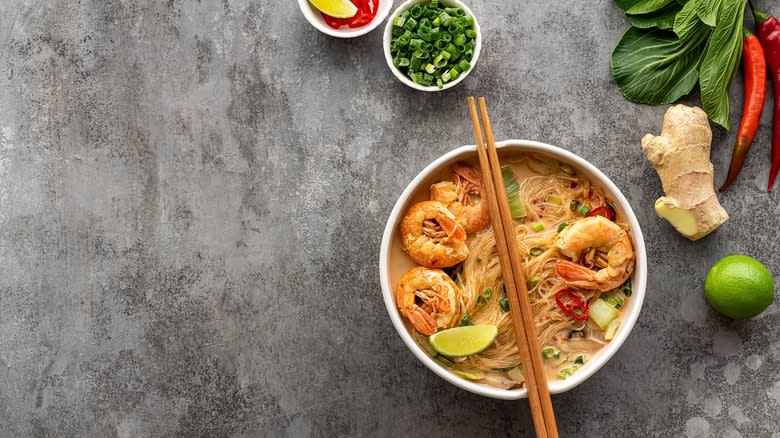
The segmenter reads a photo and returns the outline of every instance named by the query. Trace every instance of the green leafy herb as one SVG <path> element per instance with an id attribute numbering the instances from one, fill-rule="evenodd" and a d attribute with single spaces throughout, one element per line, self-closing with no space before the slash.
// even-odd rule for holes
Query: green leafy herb
<path id="1" fill-rule="evenodd" d="M 696 13 L 701 0 L 689 0 L 676 16 L 673 25 L 673 30 L 680 40 L 684 41 L 688 40 L 690 36 L 695 35 L 695 31 L 701 31 L 703 24 Z"/>
<path id="2" fill-rule="evenodd" d="M 656 11 L 674 2 L 676 0 L 615 0 L 619 7 L 624 10 L 626 14 L 644 14 Z"/>
<path id="3" fill-rule="evenodd" d="M 742 28 L 746 0 L 721 0 L 719 20 L 707 44 L 699 72 L 702 104 L 704 110 L 713 121 L 726 129 L 730 129 L 729 118 L 729 104 L 728 87 L 736 74 L 741 56 L 742 44 Z"/>
<path id="4" fill-rule="evenodd" d="M 701 20 L 707 25 L 711 27 L 716 27 L 718 20 L 718 16 L 721 6 L 722 0 L 699 0 L 697 6 L 696 13 Z"/>
<path id="5" fill-rule="evenodd" d="M 633 26 L 626 31 L 612 53 L 611 64 L 613 78 L 622 94 L 630 101 L 656 105 L 672 103 L 691 92 L 698 82 L 701 92 L 701 105 L 713 122 L 729 129 L 729 103 L 728 88 L 738 70 L 742 46 L 741 32 L 747 0 L 616 0 L 616 4 L 624 11 Z"/>
<path id="6" fill-rule="evenodd" d="M 501 307 L 504 312 L 509 312 L 510 309 L 508 300 L 506 297 L 502 297 L 499 302 L 499 303 Z"/>
<path id="7" fill-rule="evenodd" d="M 658 105 L 672 103 L 692 90 L 698 79 L 698 65 L 710 30 L 705 28 L 685 41 L 680 41 L 675 33 L 666 30 L 654 29 L 639 29 L 631 26 L 623 36 L 613 52 L 611 62 L 613 77 L 624 96 L 634 102 Z"/>
<path id="8" fill-rule="evenodd" d="M 629 14 L 627 17 L 633 26 L 638 28 L 645 29 L 653 27 L 656 27 L 660 29 L 671 29 L 673 26 L 675 21 L 675 17 L 681 9 L 682 5 L 676 2 L 674 2 L 654 12 L 643 14 Z"/>

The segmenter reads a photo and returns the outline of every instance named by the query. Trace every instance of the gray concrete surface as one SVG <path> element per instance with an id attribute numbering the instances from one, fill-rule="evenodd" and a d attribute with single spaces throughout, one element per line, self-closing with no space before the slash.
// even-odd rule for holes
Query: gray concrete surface
<path id="1" fill-rule="evenodd" d="M 456 89 L 435 95 L 416 92 L 395 81 L 385 64 L 378 31 L 348 42 L 318 34 L 301 16 L 294 1 L 83 1 L 1 0 L 0 15 L 0 437 L 277 436 L 531 436 L 528 404 L 479 398 L 447 384 L 418 363 L 395 334 L 381 300 L 377 265 L 380 238 L 388 213 L 405 184 L 434 157 L 472 140 L 464 97 L 478 93 L 488 97 L 497 138 L 529 138 L 560 145 L 594 162 L 625 191 L 646 234 L 650 260 L 649 292 L 636 329 L 612 361 L 585 384 L 554 399 L 562 436 L 780 437 L 780 316 L 776 303 L 754 321 L 734 322 L 714 314 L 702 294 L 703 277 L 712 262 L 729 253 L 758 256 L 778 276 L 778 193 L 766 194 L 771 111 L 767 112 L 745 169 L 733 189 L 720 197 L 732 219 L 707 239 L 693 244 L 679 237 L 651 209 L 661 185 L 639 149 L 641 135 L 658 130 L 665 108 L 630 104 L 620 95 L 609 75 L 609 55 L 628 23 L 612 1 L 471 1 L 485 31 L 482 58 L 472 75 Z M 734 134 L 716 128 L 713 158 L 719 182 L 728 163 Z M 740 76 L 732 86 L 733 124 L 741 112 Z"/>

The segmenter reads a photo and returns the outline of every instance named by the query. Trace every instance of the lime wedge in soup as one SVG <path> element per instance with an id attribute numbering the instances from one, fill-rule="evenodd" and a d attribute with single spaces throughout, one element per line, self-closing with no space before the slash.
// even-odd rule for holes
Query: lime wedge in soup
<path id="1" fill-rule="evenodd" d="M 489 347 L 493 342 L 497 335 L 497 327 L 493 325 L 475 325 L 469 326 L 456 327 L 438 332 L 429 337 L 429 341 L 432 347 L 440 354 L 445 356 L 454 357 L 467 356 L 479 353 Z"/>
<path id="2" fill-rule="evenodd" d="M 339 18 L 349 18 L 355 16 L 358 10 L 356 6 L 348 0 L 309 0 L 312 5 L 320 11 L 332 17 Z"/>

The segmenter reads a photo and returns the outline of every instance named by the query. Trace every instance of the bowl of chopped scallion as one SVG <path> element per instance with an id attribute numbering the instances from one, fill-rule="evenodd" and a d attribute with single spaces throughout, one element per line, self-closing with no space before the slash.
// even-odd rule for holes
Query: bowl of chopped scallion
<path id="1" fill-rule="evenodd" d="M 413 88 L 424 91 L 438 91 L 450 88 L 462 81 L 471 71 L 478 60 L 482 40 L 480 28 L 476 18 L 470 9 L 459 0 L 408 0 L 397 8 L 389 18 L 385 28 L 384 39 L 384 52 L 387 63 L 394 75 L 403 83 Z"/>

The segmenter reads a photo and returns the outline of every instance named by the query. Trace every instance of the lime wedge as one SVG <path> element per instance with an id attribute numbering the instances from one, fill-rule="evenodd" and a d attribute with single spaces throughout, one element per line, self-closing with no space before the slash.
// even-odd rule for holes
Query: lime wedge
<path id="1" fill-rule="evenodd" d="M 358 10 L 356 6 L 348 0 L 309 0 L 312 5 L 320 11 L 332 17 L 339 18 L 349 18 L 355 16 Z"/>
<path id="2" fill-rule="evenodd" d="M 429 337 L 429 341 L 432 347 L 440 354 L 445 356 L 454 357 L 468 356 L 479 353 L 489 347 L 493 342 L 497 335 L 497 327 L 493 325 L 475 325 L 469 326 L 456 327 L 438 332 Z"/>

